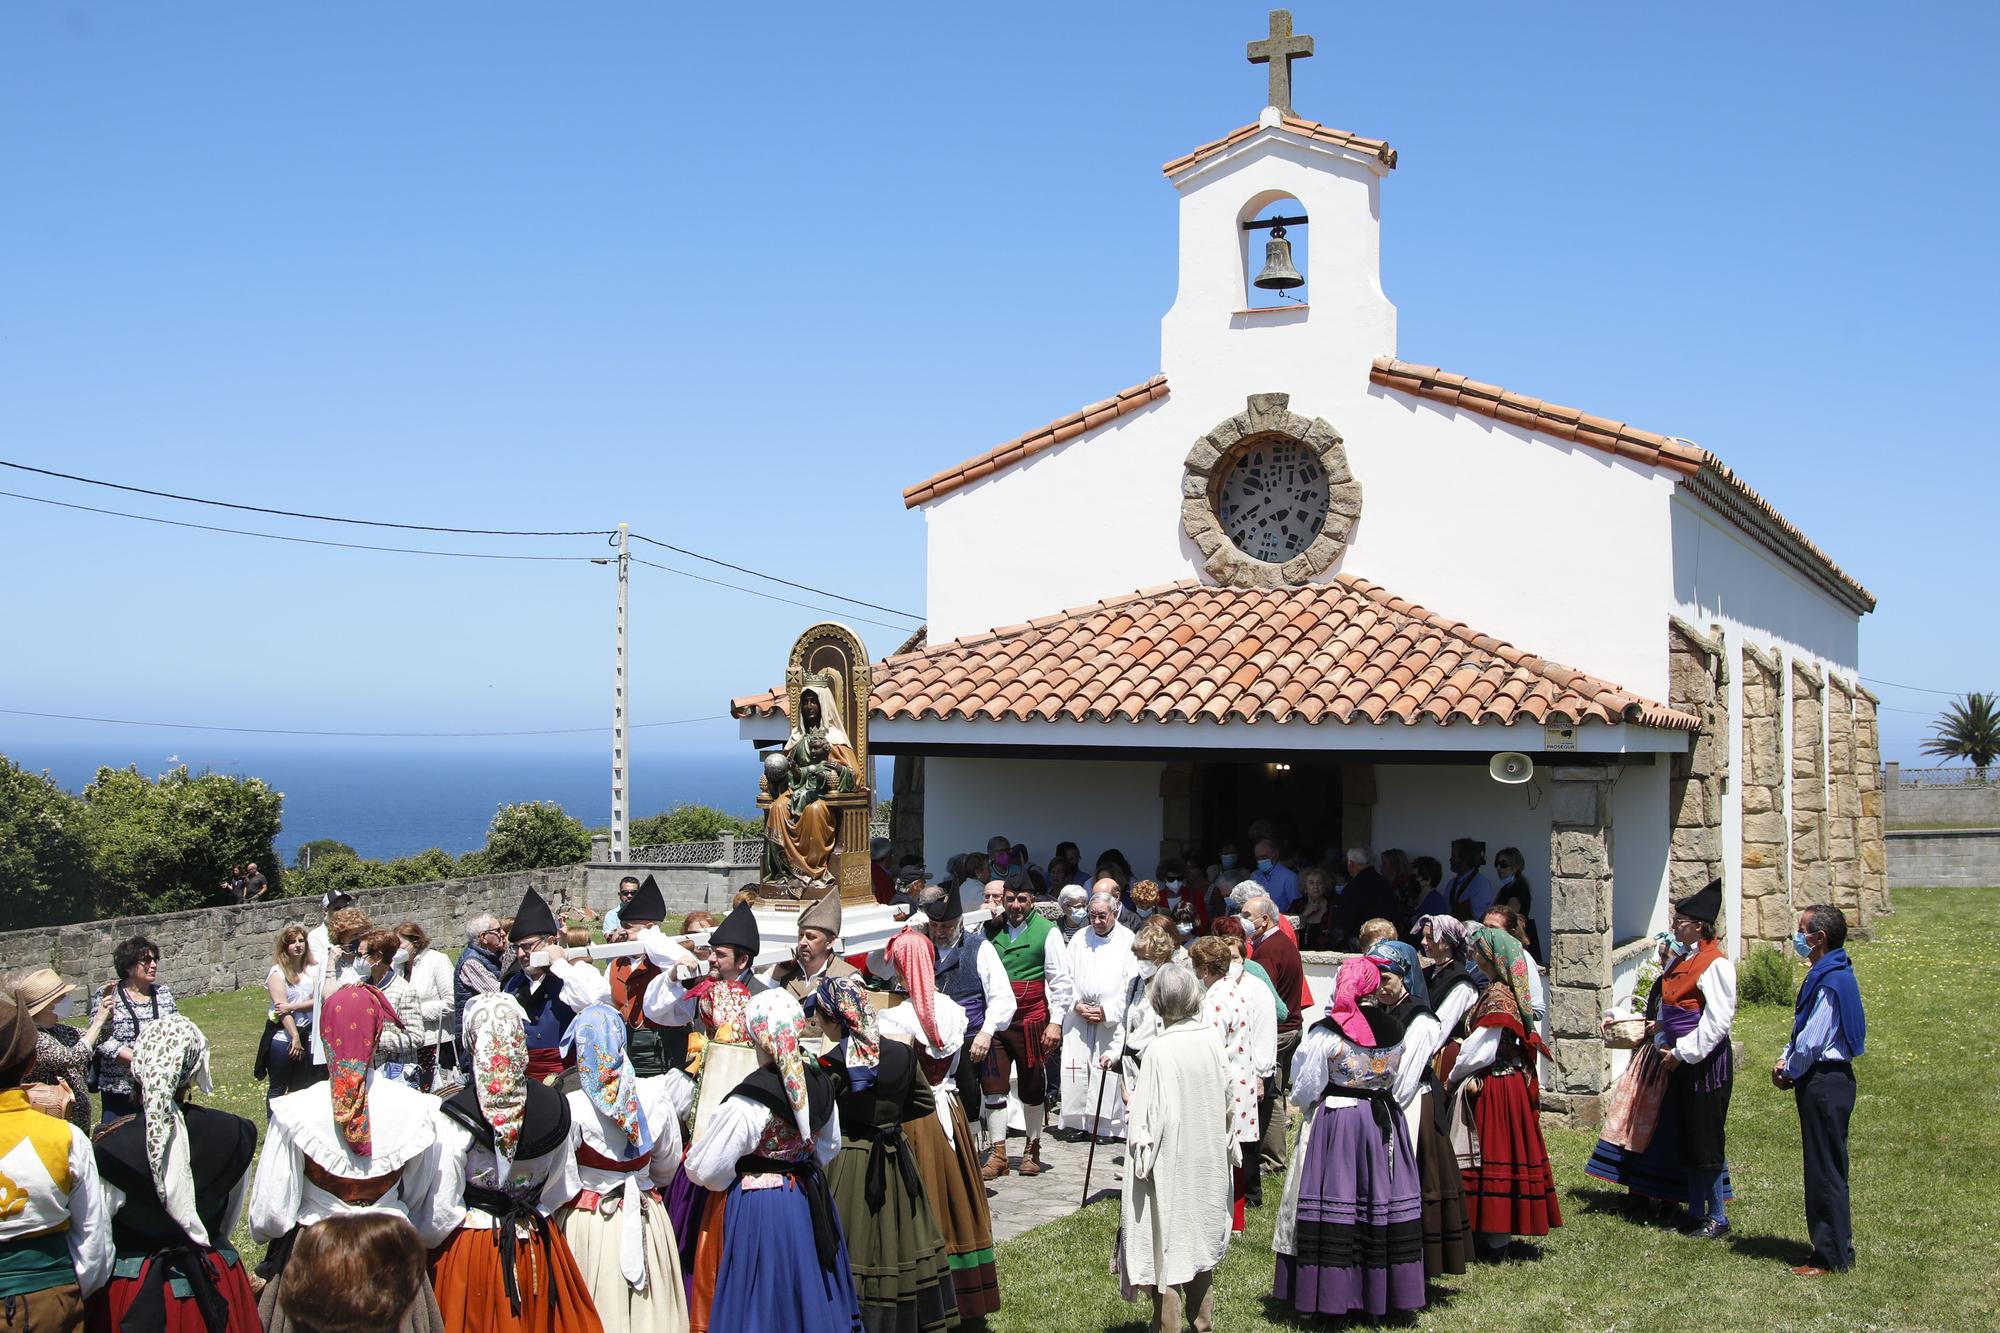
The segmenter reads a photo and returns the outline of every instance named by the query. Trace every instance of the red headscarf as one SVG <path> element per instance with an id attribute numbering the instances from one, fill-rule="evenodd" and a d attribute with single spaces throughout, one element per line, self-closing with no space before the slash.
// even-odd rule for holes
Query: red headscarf
<path id="1" fill-rule="evenodd" d="M 1335 992 L 1329 1015 L 1348 1039 L 1370 1046 L 1375 1045 L 1375 1033 L 1358 1006 L 1359 999 L 1378 990 L 1380 986 L 1380 969 L 1366 957 L 1355 957 L 1342 962 L 1335 979 Z"/>
<path id="2" fill-rule="evenodd" d="M 330 1088 L 333 1118 L 350 1148 L 361 1156 L 373 1155 L 367 1096 L 369 1070 L 379 1034 L 389 1025 L 401 1025 L 398 1015 L 379 989 L 364 983 L 351 983 L 335 991 L 322 1005 L 321 1034 L 330 1054 Z"/>
<path id="3" fill-rule="evenodd" d="M 925 931 L 907 928 L 889 940 L 884 953 L 903 978 L 908 998 L 916 1011 L 921 1029 L 932 1047 L 942 1046 L 936 1022 L 934 966 L 935 946 Z"/>

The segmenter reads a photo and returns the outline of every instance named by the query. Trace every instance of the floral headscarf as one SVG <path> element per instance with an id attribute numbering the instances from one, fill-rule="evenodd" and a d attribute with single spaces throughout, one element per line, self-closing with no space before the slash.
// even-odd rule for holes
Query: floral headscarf
<path id="1" fill-rule="evenodd" d="M 1462 959 L 1466 956 L 1469 941 L 1467 928 L 1464 922 L 1446 913 L 1421 917 L 1417 923 L 1417 933 L 1420 940 L 1434 939 L 1444 942 L 1450 949 L 1454 957 Z"/>
<path id="2" fill-rule="evenodd" d="M 366 984 L 347 984 L 336 991 L 323 1002 L 320 1023 L 321 1037 L 329 1052 L 329 1080 L 333 1118 L 350 1150 L 364 1157 L 372 1155 L 372 1138 L 368 1106 L 368 1080 L 377 1040 L 382 1030 L 401 1021 L 381 991 Z"/>
<path id="3" fill-rule="evenodd" d="M 1349 1039 L 1368 1046 L 1375 1045 L 1375 1034 L 1367 1019 L 1358 1008 L 1359 999 L 1378 990 L 1380 986 L 1380 969 L 1364 958 L 1349 958 L 1341 964 L 1335 979 L 1335 992 L 1328 1016 Z"/>
<path id="4" fill-rule="evenodd" d="M 597 1003 L 581 1011 L 562 1036 L 562 1047 L 574 1048 L 581 1087 L 591 1104 L 625 1133 L 633 1157 L 651 1153 L 654 1139 L 636 1097 L 637 1076 L 627 1054 L 627 1039 L 623 1017 L 609 1004 Z"/>
<path id="5" fill-rule="evenodd" d="M 873 1086 L 880 1061 L 880 1038 L 874 1008 L 868 1001 L 864 987 L 852 976 L 828 976 L 822 978 L 811 998 L 817 1009 L 835 1018 L 847 1034 L 847 1073 L 850 1087 L 858 1090 Z"/>
<path id="6" fill-rule="evenodd" d="M 803 1010 L 787 990 L 775 988 L 760 993 L 751 1000 L 745 1016 L 745 1025 L 752 1042 L 759 1051 L 769 1056 L 779 1072 L 800 1138 L 810 1144 L 813 1139 L 800 1045 L 804 1027 Z"/>
<path id="7" fill-rule="evenodd" d="M 1407 992 L 1424 1010 L 1431 1007 L 1427 981 L 1422 968 L 1421 958 L 1411 945 L 1401 940 L 1381 940 L 1368 949 L 1366 956 L 1380 960 L 1385 969 L 1396 975 L 1403 983 Z"/>
<path id="8" fill-rule="evenodd" d="M 526 1117 L 528 1053 L 525 1032 L 526 1015 L 515 997 L 502 993 L 484 993 L 469 1001 L 463 1015 L 464 1039 L 471 1055 L 470 1074 L 480 1112 L 492 1131 L 497 1181 L 508 1180 Z"/>
<path id="9" fill-rule="evenodd" d="M 888 960 L 903 978 L 908 999 L 917 1014 L 920 1027 L 932 1049 L 942 1045 L 936 1020 L 934 963 L 936 947 L 925 931 L 907 928 L 890 939 L 885 949 Z"/>
<path id="10" fill-rule="evenodd" d="M 1472 932 L 1472 956 L 1475 962 L 1490 964 L 1499 977 L 1499 984 L 1488 987 L 1485 999 L 1490 1004 L 1496 992 L 1503 990 L 1516 1011 L 1516 1016 L 1525 1028 L 1532 1024 L 1532 1014 L 1526 957 L 1518 941 L 1509 933 L 1497 928 L 1482 926 Z"/>
<path id="11" fill-rule="evenodd" d="M 205 1092 L 211 1088 L 207 1039 L 192 1021 L 175 1013 L 146 1025 L 133 1050 L 132 1070 L 143 1101 L 147 1159 L 159 1201 L 196 1246 L 207 1247 L 211 1242 L 197 1211 L 188 1134 L 178 1095 L 193 1084 Z"/>

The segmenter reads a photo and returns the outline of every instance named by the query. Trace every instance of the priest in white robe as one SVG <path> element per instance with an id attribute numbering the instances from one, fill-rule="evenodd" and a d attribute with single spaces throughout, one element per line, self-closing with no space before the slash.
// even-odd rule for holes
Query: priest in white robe
<path id="1" fill-rule="evenodd" d="M 1060 1128 L 1067 1132 L 1122 1137 L 1126 1117 L 1117 1050 L 1112 1047 L 1121 1030 L 1128 982 L 1136 967 L 1133 932 L 1118 922 L 1119 903 L 1113 882 L 1099 881 L 1100 889 L 1089 901 L 1087 925 L 1068 940 L 1067 951 L 1073 998 L 1062 1019 Z"/>
<path id="2" fill-rule="evenodd" d="M 1232 1178 L 1241 1150 L 1232 1131 L 1225 1058 L 1219 1035 L 1201 1018 L 1204 986 L 1186 964 L 1170 964 L 1160 969 L 1147 988 L 1147 1001 L 1163 1026 L 1146 1048 L 1131 1092 L 1127 1167 L 1122 1191 L 1121 1274 L 1128 1298 L 1151 1296 L 1154 1330 L 1210 1329 L 1213 1273 L 1226 1251 L 1232 1227 Z"/>

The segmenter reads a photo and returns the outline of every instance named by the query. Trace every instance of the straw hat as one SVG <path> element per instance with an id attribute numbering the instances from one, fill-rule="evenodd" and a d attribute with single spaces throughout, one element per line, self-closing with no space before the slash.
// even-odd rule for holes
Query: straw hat
<path id="1" fill-rule="evenodd" d="M 24 976 L 12 987 L 21 1006 L 31 1014 L 42 1013 L 78 988 L 74 984 L 65 982 L 57 971 L 51 968 L 42 968 Z"/>

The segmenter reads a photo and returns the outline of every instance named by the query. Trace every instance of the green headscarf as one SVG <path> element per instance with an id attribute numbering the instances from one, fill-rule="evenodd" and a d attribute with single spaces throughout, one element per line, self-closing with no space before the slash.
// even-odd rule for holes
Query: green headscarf
<path id="1" fill-rule="evenodd" d="M 1518 1017 L 1524 1028 L 1530 1028 L 1533 1022 L 1526 955 L 1518 941 L 1506 931 L 1495 927 L 1481 926 L 1471 930 L 1471 953 L 1475 962 L 1490 964 L 1514 1002 Z M 1489 987 L 1489 997 L 1495 987 Z"/>

